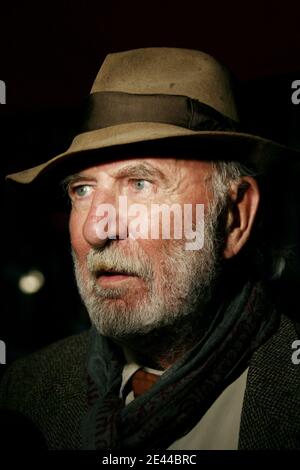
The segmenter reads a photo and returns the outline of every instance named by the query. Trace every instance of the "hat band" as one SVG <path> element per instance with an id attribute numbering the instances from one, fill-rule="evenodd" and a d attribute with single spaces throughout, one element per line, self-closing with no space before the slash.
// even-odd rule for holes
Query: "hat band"
<path id="1" fill-rule="evenodd" d="M 196 131 L 203 130 L 228 130 L 232 131 L 237 130 L 238 124 L 237 122 L 222 114 L 210 106 L 188 97 L 179 95 L 155 94 L 133 94 L 121 92 L 95 92 L 90 95 L 88 100 L 82 132 L 91 131 L 121 124 L 137 122 L 152 122 L 170 124 Z"/>

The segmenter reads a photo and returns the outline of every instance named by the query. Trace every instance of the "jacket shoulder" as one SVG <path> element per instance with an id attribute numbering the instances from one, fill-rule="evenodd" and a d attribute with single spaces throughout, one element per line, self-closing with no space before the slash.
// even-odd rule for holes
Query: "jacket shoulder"
<path id="1" fill-rule="evenodd" d="M 269 340 L 256 351 L 251 359 L 243 408 L 241 423 L 239 449 L 300 449 L 300 365 L 295 364 L 292 359 L 293 351 L 292 344 L 299 337 L 293 321 L 284 315 L 282 315 L 279 329 Z"/>
<path id="2" fill-rule="evenodd" d="M 80 381 L 85 373 L 85 361 L 88 344 L 89 332 L 85 332 L 61 340 L 23 358 L 17 360 L 10 365 L 2 380 L 0 388 L 0 407 L 17 409 L 23 412 L 23 409 L 31 398 L 41 394 L 45 395 L 48 391 L 62 387 L 71 392 L 72 387 Z"/>
<path id="3" fill-rule="evenodd" d="M 18 427 L 25 417 L 32 425 L 27 426 L 28 433 L 33 432 L 43 437 L 49 449 L 78 449 L 80 445 L 80 425 L 82 417 L 86 412 L 87 407 L 86 392 L 87 383 L 86 376 L 86 361 L 89 342 L 89 331 L 84 333 L 64 339 L 26 357 L 16 361 L 9 367 L 3 378 L 0 388 L 0 407 L 6 418 L 15 422 Z"/>

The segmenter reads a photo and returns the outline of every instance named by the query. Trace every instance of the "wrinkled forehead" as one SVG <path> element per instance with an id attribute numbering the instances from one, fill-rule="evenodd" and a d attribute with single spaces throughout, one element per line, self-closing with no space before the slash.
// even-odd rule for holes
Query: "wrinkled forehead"
<path id="1" fill-rule="evenodd" d="M 122 148 L 117 146 L 114 148 L 81 152 L 69 155 L 52 166 L 49 170 L 41 174 L 34 184 L 33 190 L 35 193 L 39 192 L 44 198 L 48 198 L 48 194 L 55 192 L 60 200 L 61 186 L 65 187 L 66 180 L 75 174 L 81 173 L 93 168 L 100 168 L 111 171 L 118 171 L 121 167 L 134 162 L 140 165 L 142 161 L 145 167 L 145 163 L 171 178 L 179 174 L 184 175 L 198 176 L 204 172 L 212 171 L 214 161 L 218 161 L 225 154 L 224 149 L 214 148 L 210 145 L 199 148 L 195 146 L 189 146 L 181 140 L 171 143 L 158 143 L 149 142 L 136 145 L 128 145 Z"/>
<path id="2" fill-rule="evenodd" d="M 177 176 L 197 173 L 210 173 L 213 164 L 209 161 L 202 161 L 194 159 L 181 158 L 169 156 L 165 157 L 158 155 L 154 155 L 152 156 L 129 156 L 125 158 L 113 160 L 108 160 L 100 162 L 94 162 L 93 164 L 83 165 L 80 170 L 76 173 L 84 176 L 91 175 L 95 175 L 98 173 L 106 173 L 111 176 L 118 176 L 130 172 L 134 173 L 135 172 L 142 177 L 156 176 L 158 177 L 169 176 Z M 71 177 L 75 172 L 69 172 L 67 177 Z"/>

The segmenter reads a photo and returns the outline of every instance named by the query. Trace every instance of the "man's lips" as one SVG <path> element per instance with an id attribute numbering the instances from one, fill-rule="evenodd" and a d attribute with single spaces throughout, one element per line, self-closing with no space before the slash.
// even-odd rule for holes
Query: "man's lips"
<path id="1" fill-rule="evenodd" d="M 120 282 L 132 279 L 137 277 L 136 275 L 120 271 L 106 271 L 102 270 L 98 272 L 97 271 L 96 276 L 98 281 L 102 284 L 108 284 L 113 283 Z"/>

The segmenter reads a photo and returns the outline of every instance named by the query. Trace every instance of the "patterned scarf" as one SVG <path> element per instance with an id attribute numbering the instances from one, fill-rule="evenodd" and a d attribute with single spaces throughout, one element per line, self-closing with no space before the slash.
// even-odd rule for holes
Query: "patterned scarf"
<path id="1" fill-rule="evenodd" d="M 248 281 L 237 295 L 230 302 L 224 303 L 218 310 L 208 330 L 196 346 L 173 364 L 146 393 L 140 396 L 126 406 L 123 399 L 119 397 L 124 359 L 122 351 L 110 340 L 102 336 L 92 327 L 91 348 L 88 361 L 88 391 L 89 409 L 82 422 L 83 449 L 116 449 L 165 449 L 193 428 L 225 388 L 237 378 L 246 367 L 253 352 L 271 336 L 278 326 L 278 318 L 274 306 L 270 301 L 262 284 Z"/>

